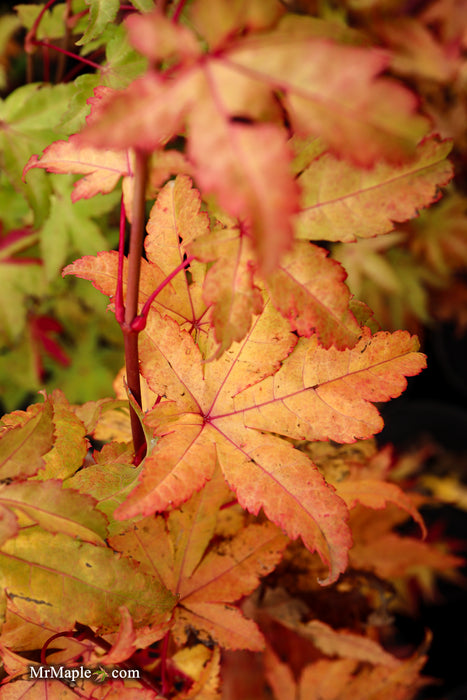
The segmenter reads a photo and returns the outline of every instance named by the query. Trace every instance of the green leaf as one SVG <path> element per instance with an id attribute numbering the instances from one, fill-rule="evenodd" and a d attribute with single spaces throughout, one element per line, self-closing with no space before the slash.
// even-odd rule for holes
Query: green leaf
<path id="1" fill-rule="evenodd" d="M 124 27 L 120 25 L 112 28 L 112 38 L 107 42 L 106 53 L 107 63 L 103 66 L 101 80 L 103 84 L 111 88 L 120 89 L 127 86 L 133 80 L 144 72 L 148 65 L 147 59 L 135 50 L 130 44 Z"/>
<path id="2" fill-rule="evenodd" d="M 117 14 L 120 6 L 119 0 L 86 0 L 86 4 L 90 6 L 89 23 L 85 33 L 81 39 L 77 41 L 77 45 L 83 45 L 100 35 L 107 25 L 115 20 Z"/>
<path id="3" fill-rule="evenodd" d="M 44 462 L 43 456 L 51 449 L 53 441 L 52 407 L 50 401 L 30 407 L 27 413 L 21 412 L 22 416 L 18 415 L 18 419 L 26 419 L 24 423 L 16 426 L 9 426 L 0 438 L 0 476 L 2 480 L 33 475 L 43 466 Z M 2 423 L 5 425 L 5 418 Z"/>
<path id="4" fill-rule="evenodd" d="M 11 341 L 19 337 L 25 326 L 27 311 L 27 297 L 35 298 L 45 293 L 45 281 L 43 268 L 40 264 L 28 263 L 21 264 L 19 259 L 18 262 L 0 262 L 0 276 L 2 284 L 2 292 L 0 298 L 0 332 L 4 332 Z"/>
<path id="5" fill-rule="evenodd" d="M 86 117 L 90 110 L 88 100 L 93 97 L 94 90 L 101 85 L 115 89 L 121 89 L 127 86 L 133 80 L 144 72 L 148 64 L 147 59 L 137 52 L 129 43 L 123 27 L 119 26 L 112 26 L 109 30 L 109 38 L 105 46 L 106 60 L 99 74 L 87 74 L 79 76 L 74 82 L 75 89 L 69 103 L 69 107 L 63 118 L 61 126 L 67 134 L 78 132 L 84 125 Z M 102 43 L 102 37 L 98 44 Z M 86 53 L 83 48 L 82 54 Z"/>
<path id="6" fill-rule="evenodd" d="M 8 123 L 2 125 L 6 130 L 11 132 L 15 135 L 21 132 L 31 136 L 39 136 L 44 131 L 48 133 L 59 125 L 62 116 L 74 91 L 73 83 L 56 85 L 43 85 L 39 83 L 32 83 L 20 87 L 10 94 L 2 103 L 0 109 L 1 117 Z"/>
<path id="7" fill-rule="evenodd" d="M 61 176 L 53 179 L 54 192 L 51 197 L 50 214 L 41 231 L 41 249 L 47 280 L 53 279 L 64 265 L 67 259 L 70 247 L 73 251 L 81 254 L 96 253 L 101 250 L 107 250 L 109 245 L 96 223 L 91 218 L 94 208 L 99 212 L 113 207 L 119 197 L 118 193 L 107 198 L 103 196 L 98 197 L 96 202 L 71 202 L 72 185 L 74 178 Z"/>
<path id="8" fill-rule="evenodd" d="M 58 3 L 43 14 L 36 32 L 37 39 L 52 39 L 63 37 L 66 30 L 65 15 L 66 7 L 66 3 Z M 19 4 L 14 6 L 21 24 L 29 31 L 33 26 L 39 14 L 44 9 L 44 4 Z"/>
<path id="9" fill-rule="evenodd" d="M 0 175 L 0 204 L 1 220 L 5 230 L 9 230 L 19 228 L 24 224 L 31 220 L 30 208 L 23 194 L 17 191 L 9 181 L 3 172 Z"/>
<path id="10" fill-rule="evenodd" d="M 45 465 L 34 478 L 43 481 L 47 479 L 64 479 L 77 471 L 82 465 L 88 449 L 88 444 L 85 438 L 86 431 L 84 425 L 71 409 L 68 402 L 61 391 L 55 390 L 50 398 L 53 408 L 53 420 L 55 436 L 53 448 L 44 458 Z"/>
<path id="11" fill-rule="evenodd" d="M 122 458 L 122 462 L 113 463 L 107 462 L 89 466 L 85 469 L 81 470 L 71 478 L 66 481 L 64 485 L 77 490 L 84 494 L 91 494 L 96 501 L 96 507 L 107 516 L 109 523 L 109 535 L 112 536 L 128 528 L 127 520 L 122 527 L 122 521 L 114 521 L 113 514 L 116 508 L 121 505 L 134 487 L 141 469 L 137 469 Z M 133 452 L 127 450 L 127 459 L 133 457 Z"/>
<path id="12" fill-rule="evenodd" d="M 142 573 L 127 559 L 107 548 L 79 541 L 62 533 L 52 534 L 37 527 L 30 527 L 20 531 L 18 536 L 7 541 L 0 550 L 0 585 L 16 611 L 26 619 L 59 631 L 71 630 L 76 622 L 97 627 L 102 632 L 117 631 L 121 618 L 119 607 L 126 606 L 136 625 L 150 624 L 157 615 L 169 612 L 175 603 L 175 598 L 160 582 L 150 575 Z"/>
<path id="13" fill-rule="evenodd" d="M 70 100 L 68 109 L 64 115 L 61 125 L 64 130 L 68 133 L 74 133 L 80 130 L 84 126 L 86 117 L 89 114 L 90 108 L 87 100 L 92 97 L 94 90 L 101 82 L 101 77 L 97 74 L 84 74 L 75 79 L 74 84 L 75 90 Z"/>
<path id="14" fill-rule="evenodd" d="M 40 226 L 47 216 L 49 204 L 50 184 L 49 180 L 38 173 L 31 174 L 26 183 L 22 178 L 23 168 L 33 153 L 40 153 L 48 145 L 64 133 L 58 130 L 58 126 L 68 106 L 68 102 L 74 91 L 73 83 L 41 87 L 37 84 L 24 85 L 13 92 L 0 104 L 0 160 L 8 178 L 15 188 L 25 196 L 34 212 L 36 225 Z"/>
<path id="15" fill-rule="evenodd" d="M 52 533 L 62 533 L 98 545 L 102 544 L 107 534 L 106 519 L 101 513 L 95 510 L 95 501 L 90 497 L 69 489 L 63 489 L 60 480 L 50 480 L 45 482 L 27 481 L 0 486 L 0 504 L 14 512 L 25 515 L 36 524 Z"/>

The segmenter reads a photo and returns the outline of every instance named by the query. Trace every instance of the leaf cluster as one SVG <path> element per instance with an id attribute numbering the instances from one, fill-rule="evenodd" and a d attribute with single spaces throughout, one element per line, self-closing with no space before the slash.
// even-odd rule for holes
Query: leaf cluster
<path id="1" fill-rule="evenodd" d="M 377 406 L 403 393 L 407 380 L 426 366 L 416 337 L 404 330 L 383 331 L 364 301 L 367 276 L 392 295 L 398 290 L 396 274 L 382 254 L 395 246 L 394 268 L 413 292 L 410 303 L 422 318 L 419 286 L 462 269 L 462 223 L 442 242 L 437 235 L 436 215 L 462 221 L 463 197 L 451 193 L 434 211 L 414 218 L 437 200 L 453 176 L 450 141 L 436 131 L 432 113 L 397 76 L 420 73 L 428 38 L 412 20 L 394 25 L 383 3 L 346 2 L 341 11 L 318 12 L 273 0 L 200 0 L 172 3 L 133 2 L 133 9 L 102 0 L 19 7 L 1 26 L 8 39 L 23 25 L 29 76 L 42 65 L 43 81 L 11 89 L 2 102 L 1 197 L 12 199 L 0 241 L 5 284 L 0 309 L 0 331 L 11 347 L 0 363 L 2 381 L 13 352 L 35 368 L 15 383 L 11 400 L 45 381 L 45 354 L 69 370 L 55 368 L 42 401 L 4 416 L 0 426 L 0 533 L 3 689 L 6 698 L 60 694 L 64 697 L 187 698 L 251 697 L 260 698 L 412 698 L 427 681 L 421 675 L 429 641 L 402 660 L 390 644 L 395 609 L 410 608 L 414 581 L 432 593 L 436 575 L 452 576 L 462 561 L 431 543 L 397 532 L 409 516 L 426 535 L 417 498 L 392 476 L 393 457 L 370 440 L 384 426 Z M 97 675 L 72 687 L 60 680 L 31 680 L 29 666 L 46 664 L 92 667 Z M 119 341 L 111 325 L 114 313 L 124 332 L 127 366 L 115 380 L 116 399 L 107 397 Z M 90 71 L 76 77 L 65 61 L 56 61 L 56 84 L 50 84 L 50 52 L 55 47 L 79 58 Z M 446 58 L 445 71 L 433 63 L 431 78 L 442 83 L 460 69 Z M 142 377 L 142 401 L 129 387 L 129 357 Z M 111 679 L 109 669 L 139 670 L 138 680 Z M 131 252 L 146 207 L 144 250 Z M 404 62 L 405 32 L 421 38 Z M 145 439 L 145 452 L 138 450 L 134 427 L 135 415 Z M 122 244 L 126 218 L 131 226 L 128 259 Z M 425 263 L 418 278 L 411 263 L 415 258 Z M 378 318 L 383 320 L 380 297 L 373 295 Z M 127 316 L 135 294 L 136 316 Z M 116 245 L 120 199 L 120 246 Z M 384 35 L 388 50 L 375 47 Z"/>

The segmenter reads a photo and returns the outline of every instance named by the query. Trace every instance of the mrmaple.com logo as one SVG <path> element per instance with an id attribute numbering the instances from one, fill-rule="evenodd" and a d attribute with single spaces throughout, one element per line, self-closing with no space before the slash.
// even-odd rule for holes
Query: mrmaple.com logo
<path id="1" fill-rule="evenodd" d="M 130 679 L 140 679 L 140 669 L 106 669 L 100 666 L 96 669 L 92 669 L 81 666 L 71 668 L 67 668 L 63 666 L 45 666 L 39 665 L 29 667 L 29 680 L 51 680 L 55 679 L 76 682 L 79 680 L 90 680 L 98 683 L 102 683 L 109 679 L 119 679 L 123 680 Z"/>

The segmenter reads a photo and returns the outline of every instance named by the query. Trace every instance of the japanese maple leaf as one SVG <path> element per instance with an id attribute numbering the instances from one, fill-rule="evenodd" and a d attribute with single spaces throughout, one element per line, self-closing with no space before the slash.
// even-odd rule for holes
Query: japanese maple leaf
<path id="1" fill-rule="evenodd" d="M 324 697 L 328 700 L 366 700 L 370 697 L 386 700 L 411 700 L 414 696 L 414 692 L 430 683 L 429 679 L 421 677 L 420 673 L 427 660 L 427 656 L 416 656 L 406 660 L 396 668 L 380 664 L 362 666 L 352 659 L 321 659 L 305 667 L 297 684 L 289 667 L 270 652 L 266 661 L 266 674 L 275 692 L 275 700 L 287 700 L 292 697 L 302 700 L 320 700 Z"/>
<path id="2" fill-rule="evenodd" d="M 435 577 L 445 573 L 452 574 L 453 570 L 464 562 L 461 558 L 437 547 L 435 542 L 424 542 L 412 537 L 403 537 L 392 529 L 404 521 L 404 517 L 391 507 L 378 514 L 357 507 L 352 513 L 351 522 L 355 543 L 350 556 L 352 565 L 355 569 L 370 570 L 382 578 L 412 579 L 416 580 L 429 597 L 433 596 L 435 589 Z"/>
<path id="3" fill-rule="evenodd" d="M 289 319 L 290 327 L 301 335 L 309 336 L 316 332 L 322 345 L 328 347 L 332 344 L 339 348 L 350 347 L 357 342 L 360 332 L 360 326 L 349 307 L 350 293 L 344 282 L 346 274 L 343 268 L 328 258 L 324 249 L 303 241 L 297 241 L 291 251 L 284 256 L 276 269 L 265 280 L 272 302 L 285 318 Z M 203 297 L 206 303 L 213 306 L 210 318 L 219 344 L 216 357 L 229 347 L 233 341 L 241 341 L 250 327 L 253 315 L 262 312 L 262 299 L 259 287 L 261 280 L 257 272 L 253 252 L 247 238 L 239 228 L 227 228 L 199 238 L 189 246 L 189 251 L 201 260 L 215 263 L 207 272 L 203 287 Z"/>
<path id="4" fill-rule="evenodd" d="M 406 384 L 404 375 L 416 374 L 424 365 L 423 356 L 417 354 L 418 342 L 405 332 L 371 334 L 368 330 L 354 349 L 342 351 L 320 348 L 315 338 L 298 338 L 267 299 L 262 314 L 255 317 L 250 330 L 240 343 L 236 343 L 215 362 L 205 363 L 216 343 L 212 330 L 199 339 L 200 346 L 170 318 L 163 318 L 155 311 L 150 314 L 146 330 L 141 337 L 140 355 L 142 372 L 152 390 L 172 402 L 170 416 L 164 402 L 148 413 L 147 421 L 160 437 L 154 451 L 147 457 L 138 485 L 116 512 L 119 518 L 152 513 L 182 503 L 211 478 L 217 462 L 242 506 L 256 514 L 262 508 L 270 519 L 285 530 L 291 538 L 301 537 L 309 549 L 317 551 L 330 568 L 329 582 L 334 580 L 345 567 L 350 535 L 346 525 L 347 508 L 308 458 L 274 433 L 296 439 L 352 441 L 360 437 L 367 437 L 382 429 L 382 421 L 371 401 L 384 401 L 401 393 Z"/>
<path id="5" fill-rule="evenodd" d="M 288 539 L 271 523 L 244 526 L 228 540 L 214 537 L 220 507 L 233 497 L 218 469 L 204 489 L 190 498 L 181 509 L 173 510 L 167 518 L 146 518 L 124 533 L 111 538 L 111 547 L 139 562 L 143 571 L 156 572 L 160 579 L 178 598 L 178 604 L 174 612 L 172 631 L 178 641 L 184 644 L 190 630 L 204 641 L 214 640 L 225 648 L 260 650 L 264 644 L 262 635 L 254 622 L 245 618 L 233 603 L 251 592 L 258 586 L 260 577 L 272 571 L 280 560 Z"/>
<path id="6" fill-rule="evenodd" d="M 80 144 L 78 136 L 74 135 L 67 141 L 56 141 L 46 148 L 40 158 L 36 155 L 32 155 L 25 167 L 23 173 L 23 179 L 31 168 L 42 168 L 53 173 L 78 173 L 86 176 L 75 183 L 71 201 L 76 201 L 82 198 L 89 198 L 98 193 L 107 193 L 112 191 L 121 177 L 132 178 L 132 166 L 130 160 L 130 154 L 125 150 L 108 150 L 104 153 L 92 147 Z"/>
<path id="7" fill-rule="evenodd" d="M 23 180 L 31 169 L 41 168 L 53 173 L 63 174 L 70 173 L 85 175 L 74 186 L 71 196 L 72 202 L 90 198 L 99 193 L 104 194 L 112 192 L 122 177 L 122 188 L 126 210 L 129 216 L 132 209 L 134 154 L 128 149 L 107 149 L 103 151 L 91 146 L 83 145 L 78 135 L 73 135 L 66 141 L 59 140 L 54 142 L 44 150 L 41 156 L 32 155 L 23 170 Z M 149 163 L 148 182 L 148 189 L 153 192 L 172 175 L 181 172 L 189 172 L 191 168 L 185 157 L 177 151 L 170 149 L 154 153 Z M 91 106 L 91 119 L 94 113 Z"/>
<path id="8" fill-rule="evenodd" d="M 368 238 L 393 231 L 395 222 L 402 222 L 416 216 L 419 209 L 430 205 L 441 196 L 439 188 L 446 185 L 453 176 L 453 168 L 447 157 L 453 145 L 448 141 L 440 141 L 435 137 L 430 137 L 419 144 L 413 157 L 397 165 L 381 162 L 377 163 L 373 169 L 359 168 L 345 161 L 339 160 L 329 152 L 320 152 L 299 175 L 298 181 L 302 189 L 302 207 L 296 221 L 296 231 L 299 238 L 349 242 L 361 238 Z M 302 152 L 306 146 L 300 145 Z"/>
<path id="9" fill-rule="evenodd" d="M 168 313 L 187 330 L 198 332 L 209 323 L 213 325 L 218 346 L 213 357 L 218 357 L 236 341 L 241 341 L 250 328 L 254 315 L 261 313 L 264 304 L 260 288 L 262 281 L 258 271 L 250 238 L 244 229 L 225 217 L 226 225 L 218 223 L 211 232 L 207 214 L 201 211 L 201 197 L 187 176 L 179 176 L 162 189 L 150 213 L 145 241 L 146 259 L 142 265 L 140 300 L 144 303 L 158 285 L 182 264 L 188 253 L 197 259 L 190 263 L 190 281 L 184 272 L 178 273 L 156 298 L 155 303 L 160 313 Z M 350 294 L 344 282 L 346 273 L 338 263 L 328 258 L 324 249 L 304 241 L 298 241 L 276 270 L 266 277 L 266 283 L 274 304 L 299 334 L 309 336 L 316 332 L 322 345 L 328 347 L 332 344 L 341 349 L 355 345 L 360 335 L 360 326 L 350 308 Z M 117 281 L 117 254 L 102 252 L 95 258 L 89 256 L 74 262 L 65 269 L 65 274 L 72 273 L 90 280 L 101 292 L 113 297 Z"/>
<path id="10" fill-rule="evenodd" d="M 403 86 L 377 76 L 386 66 L 387 58 L 380 51 L 341 45 L 315 36 L 314 29 L 300 30 L 293 19 L 259 35 L 242 36 L 241 29 L 255 27 L 241 11 L 236 18 L 237 36 L 232 35 L 236 23 L 211 52 L 203 53 L 194 40 L 187 41 L 187 27 L 176 27 L 159 12 L 141 17 L 131 17 L 128 23 L 130 38 L 135 47 L 155 60 L 154 43 L 157 58 L 175 61 L 166 75 L 152 69 L 123 92 L 108 99 L 80 136 L 83 143 L 103 148 L 135 148 L 151 152 L 186 129 L 188 155 L 194 166 L 194 175 L 203 193 L 214 193 L 223 208 L 250 228 L 259 267 L 267 274 L 273 270 L 293 239 L 292 217 L 299 209 L 299 189 L 291 171 L 292 154 L 283 122 L 285 112 L 297 133 L 323 136 L 332 148 L 358 164 L 371 165 L 382 157 L 398 160 L 411 151 L 426 129 L 425 121 L 413 115 L 417 102 Z M 200 5 L 196 3 L 193 11 L 195 18 Z M 224 2 L 230 23 L 232 14 Z"/>
<path id="11" fill-rule="evenodd" d="M 148 234 L 145 240 L 146 260 L 142 260 L 139 296 L 140 308 L 146 302 L 155 289 L 182 264 L 192 240 L 209 233 L 209 222 L 207 214 L 200 211 L 201 201 L 199 193 L 192 188 L 190 179 L 185 176 L 180 176 L 165 185 L 151 210 L 147 227 Z M 190 265 L 191 282 L 182 272 L 175 276 L 170 282 L 157 296 L 154 303 L 161 312 L 170 314 L 181 326 L 190 330 L 201 328 L 207 308 L 202 299 L 200 283 L 206 272 L 206 265 L 193 261 Z M 86 256 L 72 263 L 65 268 L 63 274 L 74 274 L 79 277 L 90 280 L 97 289 L 113 299 L 117 283 L 118 257 L 117 252 L 101 252 L 96 256 Z M 124 297 L 126 293 L 127 262 L 125 258 L 123 273 L 123 285 Z"/>

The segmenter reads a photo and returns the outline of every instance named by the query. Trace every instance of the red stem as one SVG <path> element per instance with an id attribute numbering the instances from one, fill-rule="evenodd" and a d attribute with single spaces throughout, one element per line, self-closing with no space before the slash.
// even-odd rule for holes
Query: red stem
<path id="1" fill-rule="evenodd" d="M 139 331 L 143 330 L 144 328 L 151 304 L 162 290 L 178 273 L 189 265 L 195 256 L 191 255 L 173 270 L 154 291 L 146 301 L 140 314 L 136 318 L 137 323 L 133 323 L 133 327 Z"/>
<path id="2" fill-rule="evenodd" d="M 137 403 L 141 407 L 141 398 L 140 375 L 138 347 L 138 331 L 132 328 L 132 324 L 137 315 L 140 278 L 140 272 L 145 226 L 145 196 L 148 168 L 148 157 L 144 152 L 136 150 L 135 155 L 135 170 L 134 189 L 128 265 L 127 291 L 124 318 L 122 325 L 124 339 L 127 386 Z M 138 417 L 130 404 L 130 415 L 136 462 L 144 455 L 145 439 L 144 432 Z"/>
<path id="3" fill-rule="evenodd" d="M 40 657 L 42 665 L 47 665 L 47 659 L 46 655 L 47 649 L 53 640 L 63 637 L 75 637 L 75 632 L 71 631 L 64 632 L 60 632 L 53 635 L 46 640 L 41 649 Z"/>
<path id="4" fill-rule="evenodd" d="M 125 316 L 125 310 L 123 298 L 123 274 L 124 256 L 125 234 L 125 209 L 123 196 L 122 192 L 120 214 L 119 239 L 118 262 L 117 285 L 115 299 L 115 312 L 117 321 L 121 325 L 123 324 Z"/>
<path id="5" fill-rule="evenodd" d="M 32 39 L 30 42 L 31 45 L 47 47 L 55 50 L 60 53 L 77 60 L 84 64 L 88 65 L 96 70 L 100 70 L 102 66 L 96 63 L 77 54 L 68 51 L 46 41 L 42 40 Z"/>
<path id="6" fill-rule="evenodd" d="M 37 30 L 42 19 L 46 11 L 54 4 L 55 0 L 48 0 L 48 1 L 41 10 L 38 15 L 31 28 L 27 34 L 25 38 L 25 49 L 29 54 L 29 47 L 35 44 L 36 40 L 36 36 Z"/>
<path id="7" fill-rule="evenodd" d="M 186 3 L 186 0 L 179 0 L 178 4 L 175 10 L 173 15 L 172 20 L 173 23 L 177 23 L 181 14 Z"/>

